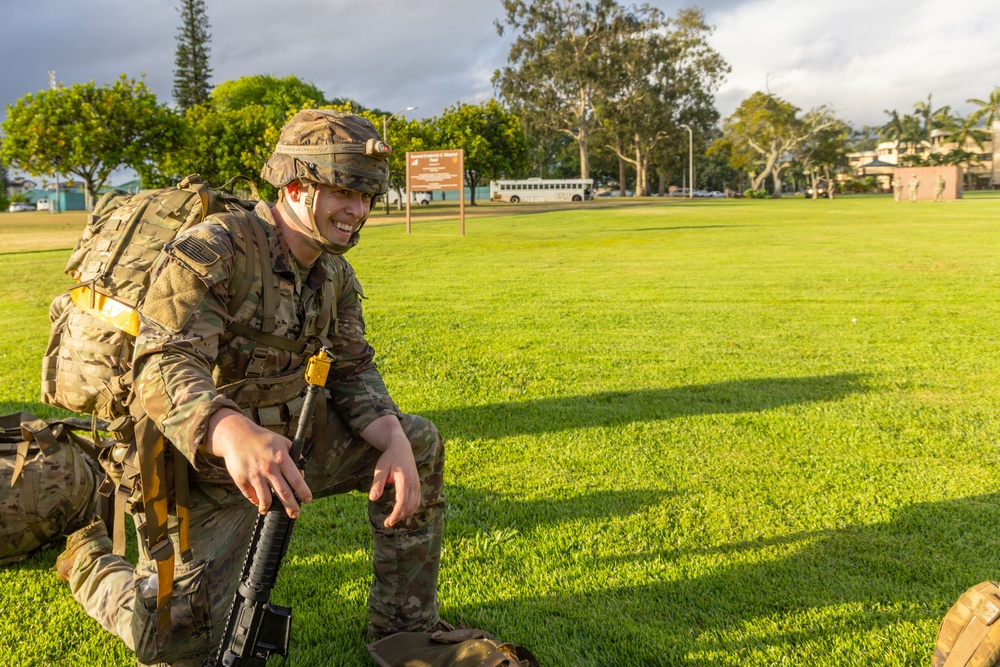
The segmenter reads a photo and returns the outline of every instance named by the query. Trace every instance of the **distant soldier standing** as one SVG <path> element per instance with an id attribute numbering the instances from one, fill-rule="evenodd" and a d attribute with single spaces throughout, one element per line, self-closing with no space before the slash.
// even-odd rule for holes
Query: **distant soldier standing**
<path id="1" fill-rule="evenodd" d="M 897 176 L 894 176 L 892 182 L 894 200 L 897 204 L 901 201 L 904 185 L 904 184 L 901 178 Z"/>
<path id="2" fill-rule="evenodd" d="M 115 554 L 101 521 L 70 535 L 56 568 L 88 613 L 135 651 L 140 662 L 197 667 L 219 644 L 256 517 L 277 500 L 293 518 L 299 514 L 299 501 L 356 490 L 366 493 L 373 538 L 374 578 L 368 600 L 368 632 L 373 639 L 401 631 L 423 631 L 438 627 L 437 582 L 444 517 L 442 436 L 427 419 L 401 413 L 389 396 L 366 340 L 359 281 L 343 254 L 356 245 L 375 198 L 387 191 L 389 150 L 371 124 L 361 117 L 327 110 L 303 110 L 287 123 L 261 176 L 279 189 L 278 204 L 259 202 L 253 212 L 233 212 L 209 217 L 168 244 L 153 270 L 151 287 L 140 307 L 141 325 L 135 348 L 135 399 L 171 445 L 172 456 L 184 456 L 195 470 L 187 500 L 191 562 L 176 561 L 167 633 L 157 633 L 157 571 L 144 537 L 143 506 L 133 493 L 129 509 L 140 532 L 138 566 Z M 325 419 L 315 421 L 304 476 L 289 455 L 291 433 L 301 404 L 299 383 L 308 354 L 297 343 L 326 346 L 335 359 L 326 384 Z M 237 256 L 254 252 L 252 239 L 240 238 L 223 219 L 246 215 L 263 240 L 256 250 L 270 255 L 270 262 L 243 262 L 259 279 L 240 307 L 252 311 L 255 323 L 270 319 L 275 328 L 268 338 L 235 329 L 228 311 Z M 170 543 L 183 545 L 176 516 L 169 516 Z M 271 306 L 267 293 L 279 296 Z"/>
<path id="3" fill-rule="evenodd" d="M 911 202 L 917 202 L 918 191 L 920 183 L 916 173 L 913 173 L 908 181 L 909 198 Z"/>
<path id="4" fill-rule="evenodd" d="M 939 202 L 943 201 L 943 194 L 946 186 L 946 182 L 942 174 L 938 174 L 935 180 L 934 189 L 934 202 Z"/>

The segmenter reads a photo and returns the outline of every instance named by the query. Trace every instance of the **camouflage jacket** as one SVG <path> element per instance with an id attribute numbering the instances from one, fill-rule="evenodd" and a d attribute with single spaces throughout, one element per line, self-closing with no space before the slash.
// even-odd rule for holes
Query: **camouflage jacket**
<path id="1" fill-rule="evenodd" d="M 197 468 L 197 449 L 204 441 L 209 417 L 222 406 L 240 410 L 259 424 L 279 430 L 296 411 L 300 384 L 293 385 L 294 395 L 281 392 L 291 386 L 281 378 L 292 377 L 301 382 L 304 359 L 291 352 L 261 345 L 225 330 L 230 317 L 227 304 L 237 288 L 233 279 L 238 259 L 255 274 L 253 286 L 232 319 L 257 328 L 261 325 L 262 270 L 247 260 L 249 239 L 235 238 L 221 218 L 229 213 L 209 217 L 168 244 L 152 269 L 151 286 L 139 310 L 141 321 L 134 357 L 134 390 L 146 412 L 178 450 Z M 334 361 L 326 384 L 334 405 L 356 434 L 382 415 L 399 414 L 373 361 L 374 351 L 366 341 L 361 304 L 363 293 L 351 266 L 342 256 L 322 255 L 305 277 L 277 229 L 269 204 L 261 201 L 253 211 L 266 231 L 272 269 L 280 291 L 275 310 L 275 336 L 304 340 L 317 335 L 329 340 Z"/>

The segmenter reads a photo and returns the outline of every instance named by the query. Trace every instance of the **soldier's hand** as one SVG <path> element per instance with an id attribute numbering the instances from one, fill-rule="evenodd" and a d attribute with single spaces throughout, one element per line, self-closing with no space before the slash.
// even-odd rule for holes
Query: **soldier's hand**
<path id="1" fill-rule="evenodd" d="M 398 418 L 390 414 L 373 421 L 361 434 L 362 438 L 383 452 L 376 464 L 373 482 L 369 494 L 370 501 L 378 500 L 383 495 L 386 484 L 392 484 L 395 488 L 395 502 L 392 511 L 384 522 L 384 527 L 390 527 L 414 514 L 420 506 L 421 498 L 420 481 L 411 446 L 403 431 Z"/>
<path id="2" fill-rule="evenodd" d="M 407 440 L 406 445 L 390 446 L 377 460 L 372 486 L 369 493 L 369 500 L 376 501 L 382 496 L 386 484 L 392 484 L 395 488 L 395 502 L 392 512 L 384 522 L 385 527 L 391 527 L 400 521 L 414 514 L 419 507 L 421 498 L 419 478 L 411 448 Z"/>
<path id="3" fill-rule="evenodd" d="M 205 448 L 208 453 L 222 457 L 227 469 L 239 489 L 250 502 L 256 505 L 261 514 L 266 513 L 272 502 L 272 491 L 278 496 L 290 518 L 297 518 L 300 510 L 295 495 L 304 503 L 311 502 L 312 494 L 301 473 L 289 455 L 291 444 L 288 439 L 259 426 L 240 413 L 225 408 L 214 413 L 210 419 Z"/>

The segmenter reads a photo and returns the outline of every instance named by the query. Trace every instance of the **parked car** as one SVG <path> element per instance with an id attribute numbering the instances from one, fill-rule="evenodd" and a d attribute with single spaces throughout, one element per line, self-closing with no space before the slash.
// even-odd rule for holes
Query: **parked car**
<path id="1" fill-rule="evenodd" d="M 23 212 L 34 211 L 36 210 L 35 206 L 29 203 L 25 202 L 12 202 L 8 208 L 9 212 Z"/>
<path id="2" fill-rule="evenodd" d="M 49 199 L 43 198 L 37 201 L 35 205 L 36 209 L 40 211 L 45 211 L 49 210 Z"/>
<path id="3" fill-rule="evenodd" d="M 823 179 L 817 181 L 816 193 L 818 197 L 829 197 L 829 190 L 828 192 L 829 185 L 827 181 Z M 813 188 L 809 186 L 805 188 L 804 196 L 807 198 L 813 198 Z"/>
<path id="4" fill-rule="evenodd" d="M 414 191 L 411 195 L 411 204 L 428 205 L 431 203 L 431 192 Z M 390 205 L 394 205 L 398 202 L 399 197 L 395 189 L 390 188 L 386 194 L 387 200 Z"/>

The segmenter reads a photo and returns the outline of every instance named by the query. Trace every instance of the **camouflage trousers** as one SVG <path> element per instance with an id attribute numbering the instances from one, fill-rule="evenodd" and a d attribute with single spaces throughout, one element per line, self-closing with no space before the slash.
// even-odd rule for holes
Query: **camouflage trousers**
<path id="1" fill-rule="evenodd" d="M 70 589 L 87 613 L 136 652 L 140 665 L 202 666 L 202 661 L 219 645 L 257 515 L 255 508 L 232 486 L 194 484 L 190 496 L 190 539 L 193 558 L 189 563 L 176 562 L 171 613 L 172 626 L 166 637 L 156 638 L 155 590 L 147 590 L 149 577 L 155 573 L 155 562 L 148 557 L 144 539 L 139 539 L 140 551 L 137 566 L 103 548 L 81 551 L 71 572 Z M 422 631 L 438 622 L 437 583 L 444 518 L 443 473 L 444 455 L 442 438 L 432 422 L 417 416 L 403 415 L 400 420 L 412 446 L 421 483 L 421 506 L 416 514 L 388 530 L 382 523 L 394 506 L 394 488 L 389 485 L 380 500 L 369 503 L 368 512 L 373 534 L 373 581 L 368 598 L 369 633 L 381 636 L 400 631 Z M 331 406 L 328 411 L 325 466 L 310 459 L 304 473 L 315 498 L 357 490 L 368 493 L 379 452 L 351 432 Z M 171 516 L 171 537 L 177 544 L 176 520 Z M 143 517 L 133 514 L 139 526 Z"/>

